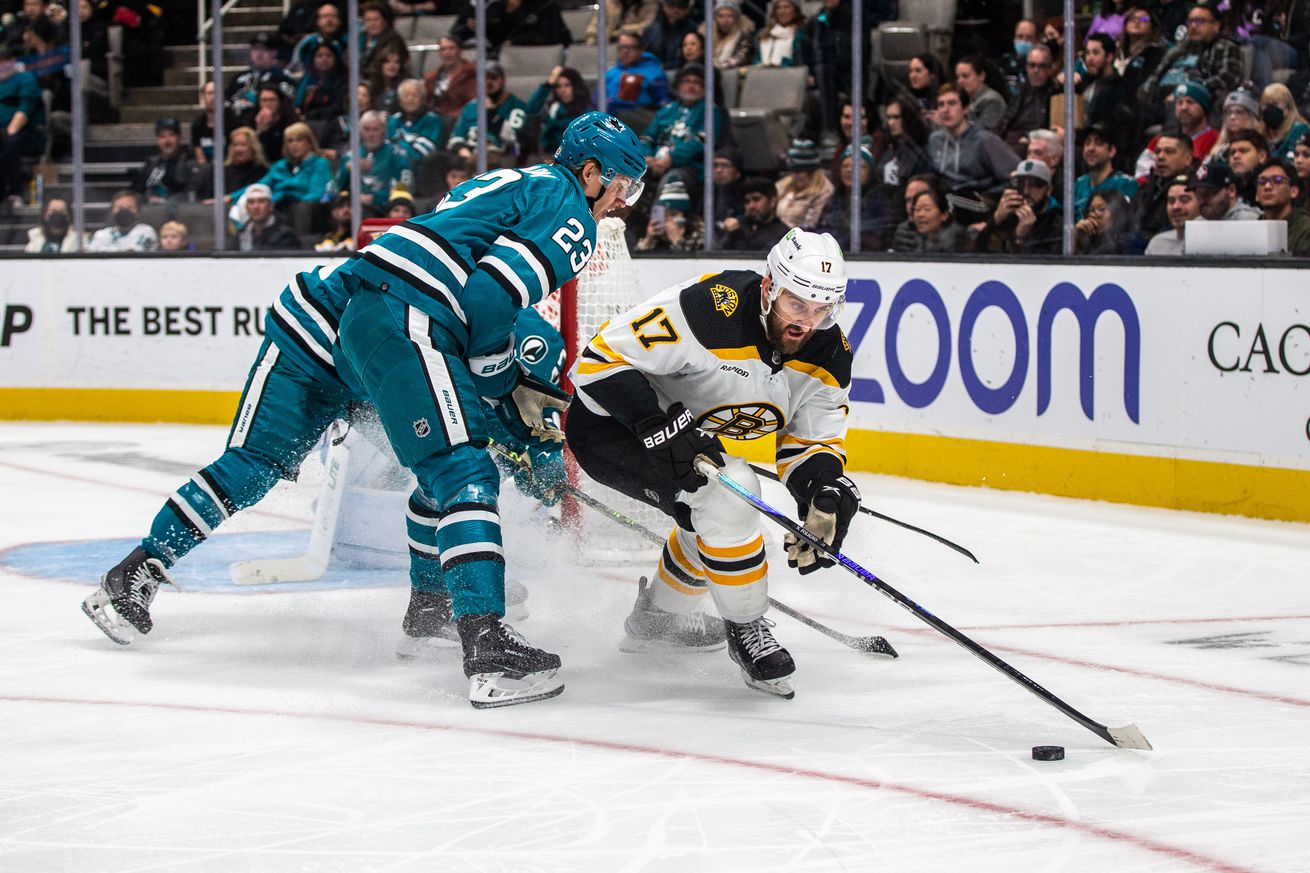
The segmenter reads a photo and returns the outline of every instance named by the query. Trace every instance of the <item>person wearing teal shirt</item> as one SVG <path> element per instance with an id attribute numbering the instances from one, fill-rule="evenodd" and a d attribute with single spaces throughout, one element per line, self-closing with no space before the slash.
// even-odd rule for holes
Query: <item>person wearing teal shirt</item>
<path id="1" fill-rule="evenodd" d="M 258 182 L 268 186 L 272 192 L 275 205 L 284 208 L 296 202 L 325 203 L 330 201 L 335 192 L 330 163 L 320 154 L 316 138 L 308 125 L 301 122 L 290 125 L 285 131 L 283 158 L 274 163 Z M 230 203 L 239 201 L 246 188 L 242 188 L 229 195 Z"/>
<path id="2" fill-rule="evenodd" d="M 447 134 L 445 121 L 438 114 L 425 110 L 426 95 L 423 82 L 419 79 L 409 79 L 399 85 L 397 91 L 398 112 L 392 114 L 387 120 L 386 137 L 388 141 L 403 148 L 406 152 L 416 172 L 427 158 L 445 146 Z"/>
<path id="3" fill-rule="evenodd" d="M 1105 128 L 1098 124 L 1093 124 L 1086 131 L 1083 148 L 1083 158 L 1089 172 L 1075 179 L 1074 194 L 1075 215 L 1080 219 L 1086 216 L 1086 209 L 1093 193 L 1110 190 L 1117 191 L 1130 200 L 1138 194 L 1139 186 L 1135 179 L 1120 171 L 1115 170 L 1113 163 L 1117 152 L 1117 148 Z"/>
<path id="4" fill-rule="evenodd" d="M 24 71 L 18 61 L 17 48 L 3 46 L 0 50 L 0 163 L 4 167 L 0 179 L 0 199 L 22 199 L 23 191 L 22 158 L 39 156 L 44 145 L 44 135 L 41 128 L 46 118 L 40 85 L 32 73 Z"/>
<path id="5" fill-rule="evenodd" d="M 487 172 L 455 187 L 431 212 L 393 226 L 349 259 L 298 273 L 266 312 L 264 338 L 221 458 L 192 477 L 166 501 L 141 544 L 102 577 L 101 586 L 83 601 L 83 612 L 111 639 L 126 646 L 154 627 L 150 607 L 161 584 L 172 582 L 167 570 L 236 512 L 260 500 L 280 478 L 291 478 L 323 431 L 355 401 L 372 402 L 396 456 L 418 480 L 409 502 L 411 573 L 444 584 L 463 653 L 470 703 L 478 709 L 547 699 L 563 691 L 558 655 L 530 646 L 503 622 L 505 561 L 498 507 L 500 474 L 487 452 L 490 415 L 520 444 L 553 452 L 563 435 L 554 416 L 567 404 L 567 395 L 529 370 L 548 349 L 521 344 L 519 313 L 577 275 L 594 253 L 598 218 L 639 198 L 647 168 L 636 134 L 612 116 L 588 112 L 569 127 L 553 163 Z"/>
<path id="6" fill-rule="evenodd" d="M 413 175 L 409 155 L 403 147 L 386 140 L 387 119 L 384 113 L 375 110 L 363 113 L 360 119 L 360 152 L 359 156 L 361 203 L 369 207 L 369 213 L 377 214 L 386 203 L 393 188 L 399 186 L 412 190 Z M 350 186 L 350 175 L 355 162 L 351 156 L 342 160 L 337 176 L 337 189 L 344 190 Z"/>
<path id="7" fill-rule="evenodd" d="M 675 90 L 679 98 L 667 104 L 658 111 L 643 133 L 641 138 L 651 156 L 648 162 L 653 175 L 663 181 L 681 180 L 690 189 L 702 182 L 704 169 L 705 91 L 704 69 L 698 65 L 688 64 L 680 70 L 675 80 Z M 714 106 L 715 139 L 720 142 L 726 125 L 726 116 L 722 108 Z"/>
<path id="8" fill-rule="evenodd" d="M 527 103 L 505 89 L 505 76 L 502 66 L 492 61 L 486 66 L 485 78 L 488 103 L 486 110 L 486 141 L 488 148 L 503 152 L 515 148 L 518 143 L 518 136 L 527 120 Z M 459 116 L 447 145 L 448 150 L 458 152 L 465 157 L 471 157 L 475 152 L 478 135 L 477 122 L 478 107 L 476 97 L 465 105 Z"/>
<path id="9" fill-rule="evenodd" d="M 591 108 L 591 94 L 581 74 L 571 67 L 556 66 L 550 72 L 545 82 L 538 86 L 528 100 L 527 114 L 540 120 L 538 150 L 543 155 L 552 154 L 558 148 L 564 131 L 572 120 Z"/>

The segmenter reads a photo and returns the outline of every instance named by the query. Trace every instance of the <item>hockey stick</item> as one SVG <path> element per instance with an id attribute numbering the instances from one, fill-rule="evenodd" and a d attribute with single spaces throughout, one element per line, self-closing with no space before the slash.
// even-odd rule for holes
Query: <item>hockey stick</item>
<path id="1" fill-rule="evenodd" d="M 1082 714 L 1018 670 L 898 591 L 842 553 L 832 548 L 801 525 L 774 509 L 748 489 L 733 480 L 702 455 L 696 462 L 698 472 L 718 482 L 786 530 L 816 549 L 923 621 L 1079 724 L 1117 747 L 1147 750 L 1153 748 L 1138 728 L 1132 724 L 1116 728 L 1108 728 Z"/>
<path id="2" fill-rule="evenodd" d="M 924 529 L 861 505 L 858 511 L 928 537 L 952 549 L 969 558 L 975 563 L 980 563 L 974 554 L 968 549 L 941 536 Z M 758 475 L 776 482 L 781 482 L 781 478 L 775 472 L 755 465 L 750 466 Z"/>
<path id="3" fill-rule="evenodd" d="M 304 554 L 292 558 L 253 560 L 234 563 L 230 569 L 230 577 L 238 585 L 268 584 L 282 582 L 309 582 L 321 578 L 328 567 L 343 495 L 350 450 L 343 442 L 347 430 L 334 421 L 328 431 L 329 448 L 325 462 L 324 478 L 319 493 L 308 545 Z"/>
<path id="4" fill-rule="evenodd" d="M 898 654 L 892 645 L 882 636 L 857 637 L 845 634 L 824 625 L 770 596 L 769 601 L 771 606 L 786 615 L 848 647 L 867 654 L 898 658 Z M 655 545 L 662 548 L 666 542 L 664 537 L 568 483 L 562 483 L 562 489 L 575 499 L 615 522 L 634 531 Z M 526 458 L 491 440 L 488 445 L 493 451 L 520 466 L 526 466 Z"/>

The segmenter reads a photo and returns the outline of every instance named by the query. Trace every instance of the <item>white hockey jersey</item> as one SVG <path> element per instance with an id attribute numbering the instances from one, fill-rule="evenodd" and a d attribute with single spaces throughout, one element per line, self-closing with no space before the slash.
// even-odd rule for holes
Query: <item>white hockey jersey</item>
<path id="1" fill-rule="evenodd" d="M 580 403 L 595 414 L 613 417 L 635 433 L 646 430 L 664 417 L 669 407 L 679 401 L 696 416 L 700 427 L 726 440 L 775 439 L 778 473 L 795 495 L 807 490 L 794 476 L 807 483 L 824 468 L 842 474 L 852 356 L 850 344 L 837 326 L 816 333 L 795 356 L 782 355 L 769 345 L 760 317 L 761 275 L 748 271 L 726 271 L 665 290 L 606 323 L 579 356 L 570 373 Z"/>

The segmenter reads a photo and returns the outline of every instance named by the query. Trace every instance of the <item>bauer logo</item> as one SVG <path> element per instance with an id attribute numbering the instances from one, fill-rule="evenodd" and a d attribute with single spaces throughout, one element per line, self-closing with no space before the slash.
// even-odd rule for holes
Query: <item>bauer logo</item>
<path id="1" fill-rule="evenodd" d="M 413 422 L 414 431 L 417 437 L 421 438 L 425 438 L 431 433 L 431 429 L 429 423 L 426 418 L 422 418 Z"/>
<path id="2" fill-rule="evenodd" d="M 721 284 L 715 284 L 710 289 L 715 309 L 720 312 L 726 317 L 730 317 L 736 311 L 738 304 L 738 295 L 735 289 Z"/>

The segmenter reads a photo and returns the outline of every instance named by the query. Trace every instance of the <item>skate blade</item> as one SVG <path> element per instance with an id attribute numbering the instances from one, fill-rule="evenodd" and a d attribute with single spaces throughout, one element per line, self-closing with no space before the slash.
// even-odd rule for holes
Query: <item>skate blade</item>
<path id="1" fill-rule="evenodd" d="M 460 651 L 458 641 L 439 636 L 425 637 L 414 637 L 404 636 L 398 644 L 396 651 L 396 659 L 403 660 L 434 659 L 453 651 Z"/>
<path id="2" fill-rule="evenodd" d="M 548 699 L 560 695 L 564 689 L 563 680 L 557 677 L 557 670 L 553 669 L 526 674 L 517 680 L 501 673 L 481 673 L 470 676 L 469 696 L 470 704 L 477 709 L 497 708 Z"/>
<path id="3" fill-rule="evenodd" d="M 82 603 L 82 611 L 110 640 L 119 645 L 126 646 L 137 640 L 141 634 L 131 625 L 119 617 L 114 611 L 108 596 L 103 590 L 99 589 L 92 594 L 87 596 Z"/>
<path id="4" fill-rule="evenodd" d="M 632 654 L 654 654 L 687 655 L 720 651 L 726 647 L 726 639 L 701 646 L 694 646 L 676 643 L 665 640 L 646 640 L 629 635 L 625 635 L 618 647 L 621 652 Z"/>
<path id="5" fill-rule="evenodd" d="M 748 687 L 770 695 L 790 700 L 794 698 L 795 694 L 790 676 L 783 677 L 771 680 L 753 679 L 743 668 L 742 677 Z"/>

